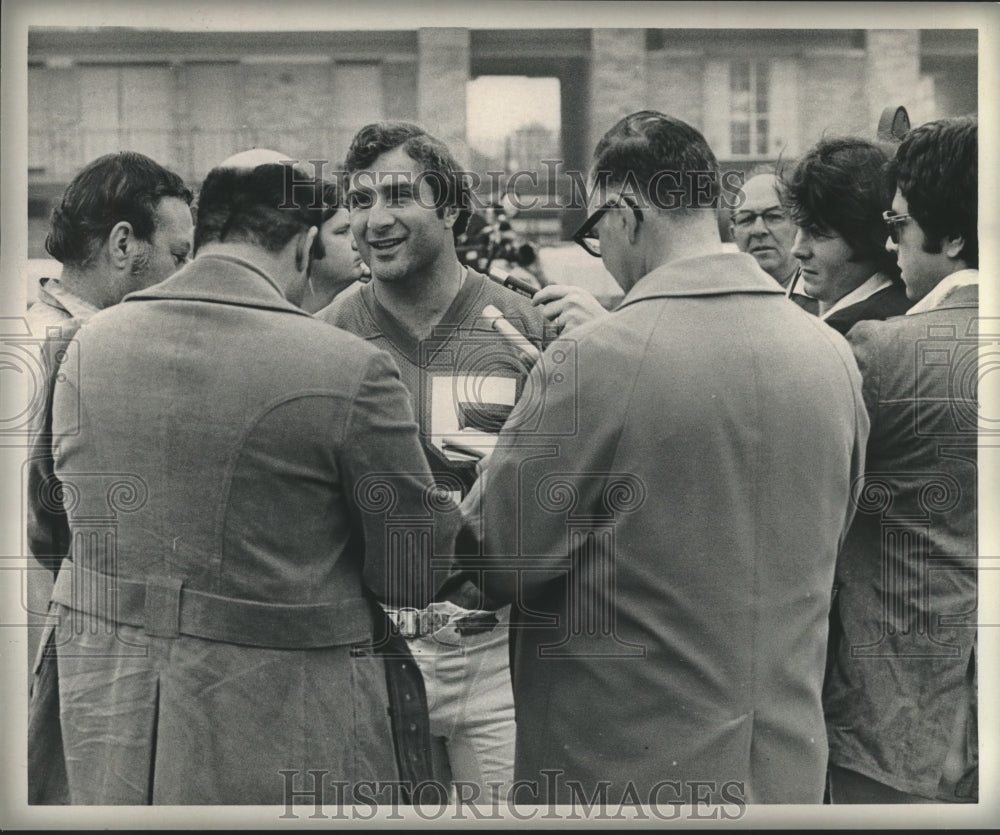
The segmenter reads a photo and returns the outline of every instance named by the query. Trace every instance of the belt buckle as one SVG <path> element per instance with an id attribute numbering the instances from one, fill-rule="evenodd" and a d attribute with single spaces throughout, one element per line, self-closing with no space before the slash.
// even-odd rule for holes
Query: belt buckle
<path id="1" fill-rule="evenodd" d="M 400 635 L 405 639 L 412 639 L 417 637 L 420 633 L 421 620 L 419 611 L 413 608 L 401 608 L 396 612 L 397 626 Z"/>

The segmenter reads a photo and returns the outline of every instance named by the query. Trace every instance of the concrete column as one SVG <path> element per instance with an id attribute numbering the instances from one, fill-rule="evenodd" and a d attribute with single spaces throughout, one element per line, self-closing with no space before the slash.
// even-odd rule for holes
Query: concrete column
<path id="1" fill-rule="evenodd" d="M 171 122 L 174 127 L 171 132 L 171 144 L 175 170 L 189 183 L 197 182 L 193 164 L 193 143 L 197 141 L 197 136 L 189 129 L 192 123 L 190 74 L 188 66 L 178 61 L 171 64 L 172 75 L 174 83 Z"/>
<path id="2" fill-rule="evenodd" d="M 468 158 L 466 136 L 466 84 L 469 79 L 470 63 L 470 34 L 468 29 L 448 28 L 427 28 L 418 30 L 417 105 L 417 120 L 425 128 L 447 144 L 461 164 Z"/>
<path id="3" fill-rule="evenodd" d="M 645 29 L 617 29 L 604 28 L 591 30 L 591 101 L 589 154 L 601 136 L 622 117 L 647 106 L 646 91 L 646 39 Z"/>
<path id="4" fill-rule="evenodd" d="M 880 116 L 884 107 L 903 105 L 912 113 L 914 109 L 920 109 L 920 75 L 919 32 L 915 30 L 867 30 L 866 35 L 865 80 L 867 95 L 869 133 L 874 134 Z"/>

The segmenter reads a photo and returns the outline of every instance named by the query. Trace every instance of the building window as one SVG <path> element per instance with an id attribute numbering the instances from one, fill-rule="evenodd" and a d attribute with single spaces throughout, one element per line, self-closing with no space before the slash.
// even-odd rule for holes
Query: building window
<path id="1" fill-rule="evenodd" d="M 730 64 L 730 150 L 732 155 L 766 155 L 769 151 L 770 67 L 767 62 L 738 61 Z"/>

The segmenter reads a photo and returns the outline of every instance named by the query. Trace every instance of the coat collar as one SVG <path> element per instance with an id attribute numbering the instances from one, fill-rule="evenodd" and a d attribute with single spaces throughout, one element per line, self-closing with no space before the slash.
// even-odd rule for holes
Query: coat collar
<path id="1" fill-rule="evenodd" d="M 200 256 L 169 278 L 151 287 L 127 295 L 123 302 L 154 300 L 192 300 L 268 309 L 311 316 L 288 301 L 270 276 L 248 261 L 232 256 L 217 254 L 206 254 Z"/>
<path id="2" fill-rule="evenodd" d="M 821 321 L 825 321 L 846 309 L 866 300 L 888 287 L 892 286 L 892 279 L 887 275 L 877 271 L 860 285 L 839 299 L 819 317 Z"/>
<path id="3" fill-rule="evenodd" d="M 618 309 L 644 299 L 671 297 L 683 297 L 749 293 L 784 295 L 785 291 L 774 279 L 763 271 L 752 256 L 744 253 L 718 253 L 672 261 L 655 269 L 640 279 L 624 298 Z"/>

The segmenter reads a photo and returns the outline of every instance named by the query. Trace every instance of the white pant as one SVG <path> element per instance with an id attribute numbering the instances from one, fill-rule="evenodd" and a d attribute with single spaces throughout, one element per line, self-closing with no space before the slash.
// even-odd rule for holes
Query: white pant
<path id="1" fill-rule="evenodd" d="M 409 647 L 423 675 L 428 702 L 431 734 L 442 741 L 448 762 L 435 761 L 435 777 L 443 783 L 473 783 L 479 786 L 478 802 L 488 804 L 496 791 L 502 799 L 513 780 L 515 732 L 514 708 L 509 666 L 509 606 L 496 613 L 500 623 L 491 631 L 460 636 L 454 625 L 449 624 L 426 636 L 408 640 Z M 466 611 L 448 602 L 433 603 L 427 608 L 460 616 Z M 502 789 L 488 787 L 490 783 L 503 783 Z M 468 797 L 472 790 L 463 788 L 463 797 Z M 439 747 L 435 759 L 443 755 Z"/>

